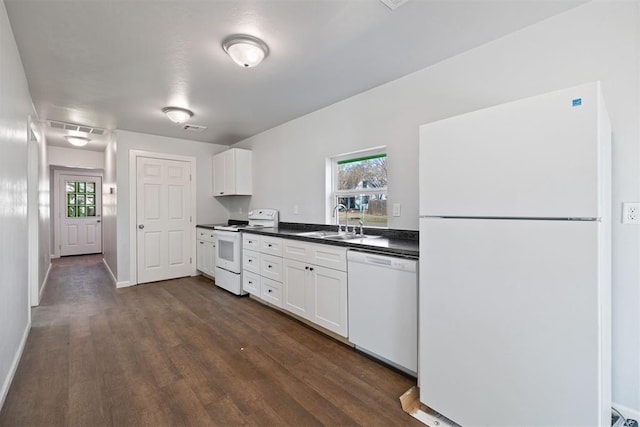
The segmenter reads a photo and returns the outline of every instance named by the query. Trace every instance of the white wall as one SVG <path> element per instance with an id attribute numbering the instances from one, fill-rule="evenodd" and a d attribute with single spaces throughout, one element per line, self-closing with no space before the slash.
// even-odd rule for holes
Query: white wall
<path id="1" fill-rule="evenodd" d="M 39 291 L 42 292 L 51 265 L 50 250 L 50 229 L 51 225 L 50 210 L 50 195 L 49 172 L 47 141 L 41 129 L 41 136 L 39 153 L 38 188 L 38 205 L 39 209 L 38 218 L 38 269 Z"/>
<path id="2" fill-rule="evenodd" d="M 105 153 L 75 148 L 69 148 L 54 146 L 48 146 L 48 160 L 50 165 L 78 168 L 99 169 L 103 169 L 105 161 Z"/>
<path id="3" fill-rule="evenodd" d="M 196 224 L 227 222 L 229 217 L 227 209 L 216 199 L 212 195 L 212 155 L 229 148 L 227 146 L 197 142 L 179 139 L 118 130 L 115 136 L 114 148 L 117 174 L 117 205 L 116 236 L 115 247 L 104 247 L 111 254 L 116 254 L 117 280 L 120 284 L 127 284 L 131 281 L 130 272 L 130 263 L 129 238 L 131 225 L 129 215 L 130 204 L 129 179 L 129 150 L 137 150 L 196 157 Z M 106 155 L 110 163 L 114 155 L 110 150 Z"/>
<path id="4" fill-rule="evenodd" d="M 640 227 L 620 224 L 622 201 L 640 200 L 640 138 L 639 79 L 640 6 L 638 2 L 610 1 L 589 3 L 422 70 L 297 119 L 236 144 L 240 148 L 250 148 L 254 154 L 254 194 L 249 207 L 272 207 L 280 210 L 280 221 L 323 223 L 325 218 L 325 159 L 329 156 L 380 145 L 388 146 L 389 204 L 402 203 L 402 216 L 388 220 L 391 228 L 418 229 L 418 126 L 434 120 L 521 98 L 600 79 L 613 126 L 613 216 L 618 219 L 613 228 L 613 397 L 615 402 L 636 411 L 640 410 Z M 293 204 L 300 205 L 300 215 L 292 215 Z"/>
<path id="5" fill-rule="evenodd" d="M 29 139 L 28 146 L 28 224 L 29 246 L 29 269 L 30 305 L 35 306 L 39 304 L 40 296 L 44 288 L 45 282 L 50 266 L 50 215 L 49 208 L 50 204 L 49 173 L 47 161 L 47 146 L 46 139 L 40 124 L 34 121 L 29 121 L 34 137 Z"/>
<path id="6" fill-rule="evenodd" d="M 111 135 L 107 146 L 104 152 L 104 166 L 102 207 L 103 225 L 103 258 L 105 263 L 111 272 L 113 279 L 117 282 L 118 273 L 117 256 L 117 241 L 116 237 L 117 233 L 116 223 L 117 219 L 117 181 L 116 158 L 117 145 L 115 135 Z"/>
<path id="7" fill-rule="evenodd" d="M 0 317 L 0 407 L 4 401 L 30 326 L 28 293 L 27 230 L 27 159 L 28 126 L 27 121 L 29 115 L 35 116 L 24 71 L 7 15 L 4 2 L 0 2 L 0 237 Z"/>

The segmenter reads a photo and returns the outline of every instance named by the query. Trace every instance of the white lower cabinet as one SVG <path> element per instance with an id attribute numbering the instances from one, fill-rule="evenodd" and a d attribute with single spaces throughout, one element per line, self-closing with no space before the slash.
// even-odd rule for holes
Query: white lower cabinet
<path id="1" fill-rule="evenodd" d="M 196 268 L 201 272 L 213 278 L 215 274 L 215 264 L 216 250 L 214 238 L 214 231 L 202 228 L 196 228 L 197 241 L 196 242 Z"/>
<path id="2" fill-rule="evenodd" d="M 243 235 L 243 290 L 268 302 L 278 307 L 282 307 L 282 302 L 281 298 L 282 290 L 282 257 L 281 255 L 282 239 L 275 237 L 245 233 Z"/>
<path id="3" fill-rule="evenodd" d="M 346 262 L 346 249 L 327 245 L 311 244 L 285 240 L 284 244 L 283 277 L 283 291 L 282 298 L 283 308 L 343 337 L 348 337 L 347 316 L 347 285 Z M 292 254 L 294 259 L 287 258 L 287 254 Z"/>
<path id="4" fill-rule="evenodd" d="M 283 268 L 284 272 L 283 277 L 284 288 L 283 299 L 283 308 L 297 315 L 305 318 L 311 320 L 312 316 L 310 313 L 310 309 L 313 303 L 311 290 L 312 282 L 309 278 L 309 265 L 299 261 L 284 259 L 283 264 Z"/>
<path id="5" fill-rule="evenodd" d="M 320 244 L 314 244 L 293 240 L 246 233 L 243 236 L 243 289 L 247 292 L 343 337 L 348 337 L 346 252 L 346 248 Z"/>
<path id="6" fill-rule="evenodd" d="M 343 271 L 339 271 L 323 267 L 315 267 L 311 273 L 312 289 L 314 302 L 313 321 L 319 325 L 344 337 L 348 337 L 347 318 L 348 303 L 347 298 L 347 274 Z"/>
<path id="7" fill-rule="evenodd" d="M 251 294 L 260 295 L 261 291 L 261 278 L 258 274 L 245 270 L 243 272 L 243 290 Z"/>
<path id="8" fill-rule="evenodd" d="M 265 300 L 279 307 L 282 307 L 282 283 L 263 277 L 261 285 L 261 297 Z"/>

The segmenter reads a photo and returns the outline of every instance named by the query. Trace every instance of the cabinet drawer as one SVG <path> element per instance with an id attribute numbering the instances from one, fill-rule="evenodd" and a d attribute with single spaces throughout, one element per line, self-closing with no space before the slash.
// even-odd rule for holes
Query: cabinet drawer
<path id="1" fill-rule="evenodd" d="M 243 273 L 243 277 L 242 281 L 243 283 L 243 290 L 249 293 L 257 296 L 261 296 L 261 278 L 259 275 L 246 270 Z"/>
<path id="2" fill-rule="evenodd" d="M 214 230 L 207 229 L 203 228 L 196 228 L 196 238 L 197 240 L 201 240 L 213 243 L 214 241 Z"/>
<path id="3" fill-rule="evenodd" d="M 250 250 L 243 250 L 243 270 L 245 270 L 258 274 L 260 273 L 260 253 Z"/>
<path id="4" fill-rule="evenodd" d="M 311 244 L 295 240 L 289 240 L 287 239 L 283 241 L 283 257 L 288 259 L 295 260 L 303 262 L 310 262 L 313 255 L 313 248 Z"/>
<path id="5" fill-rule="evenodd" d="M 270 303 L 279 307 L 282 307 L 282 284 L 278 282 L 271 280 L 267 278 L 262 278 L 261 289 L 261 298 Z"/>
<path id="6" fill-rule="evenodd" d="M 261 240 L 259 235 L 243 233 L 243 247 L 244 249 L 248 249 L 256 251 L 260 251 L 260 240 Z"/>
<path id="7" fill-rule="evenodd" d="M 261 247 L 260 252 L 277 256 L 282 256 L 283 251 L 282 246 L 282 239 L 274 237 L 266 236 L 261 236 Z"/>
<path id="8" fill-rule="evenodd" d="M 260 263 L 261 266 L 260 273 L 262 276 L 282 283 L 282 258 L 271 255 L 265 254 L 261 254 Z"/>
<path id="9" fill-rule="evenodd" d="M 329 268 L 341 271 L 347 271 L 346 248 L 327 245 L 313 245 L 314 248 L 312 264 Z"/>
<path id="10" fill-rule="evenodd" d="M 335 269 L 341 271 L 346 271 L 346 248 L 331 245 L 308 243 L 285 239 L 283 243 L 283 257 L 289 259 L 303 262 L 319 266 Z"/>

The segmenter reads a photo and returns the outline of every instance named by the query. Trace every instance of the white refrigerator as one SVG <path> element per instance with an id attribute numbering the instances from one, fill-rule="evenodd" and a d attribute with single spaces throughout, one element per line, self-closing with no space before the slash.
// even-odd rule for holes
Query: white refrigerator
<path id="1" fill-rule="evenodd" d="M 611 130 L 598 83 L 590 83 L 426 124 L 420 127 L 420 172 L 419 386 L 421 402 L 457 423 L 466 426 L 610 426 L 610 287 L 611 283 L 610 242 Z"/>

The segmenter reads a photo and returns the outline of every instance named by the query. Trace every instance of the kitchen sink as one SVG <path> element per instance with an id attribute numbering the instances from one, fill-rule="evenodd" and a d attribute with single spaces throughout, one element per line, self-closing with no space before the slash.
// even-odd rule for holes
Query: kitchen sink
<path id="1" fill-rule="evenodd" d="M 339 236 L 338 232 L 336 231 L 309 231 L 311 232 L 306 232 L 296 233 L 296 235 L 306 237 L 317 238 L 321 238 L 334 237 Z"/>
<path id="2" fill-rule="evenodd" d="M 323 239 L 343 241 L 349 240 L 364 239 L 373 239 L 383 237 L 378 235 L 369 235 L 347 234 L 341 234 L 336 231 L 311 231 L 298 233 L 295 235 L 306 237 Z"/>
<path id="3" fill-rule="evenodd" d="M 367 239 L 371 239 L 380 238 L 383 236 L 377 235 L 369 235 L 349 234 L 344 234 L 340 235 L 336 235 L 328 236 L 324 237 L 327 239 L 334 240 L 350 240 Z"/>
<path id="4" fill-rule="evenodd" d="M 351 234 L 340 234 L 338 235 L 334 235 L 326 236 L 325 239 L 334 240 L 350 240 L 358 237 L 358 236 Z"/>

